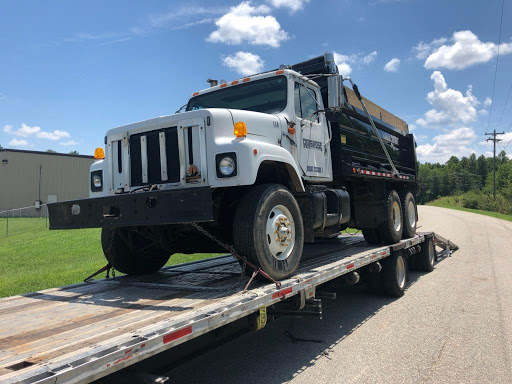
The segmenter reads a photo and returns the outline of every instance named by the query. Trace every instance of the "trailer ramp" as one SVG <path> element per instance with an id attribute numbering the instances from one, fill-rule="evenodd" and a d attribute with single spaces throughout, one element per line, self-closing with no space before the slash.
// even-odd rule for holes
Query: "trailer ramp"
<path id="1" fill-rule="evenodd" d="M 304 259 L 295 276 L 282 282 L 281 288 L 277 290 L 274 284 L 256 281 L 246 293 L 241 293 L 248 277 L 240 278 L 240 265 L 230 255 L 164 268 L 158 273 L 139 278 L 140 285 L 134 284 L 131 277 L 119 277 L 115 280 L 105 279 L 0 299 L 0 383 L 68 383 L 91 382 L 260 310 L 299 293 L 314 297 L 317 286 L 386 257 L 399 248 L 410 248 L 434 237 L 434 233 L 425 233 L 395 245 L 381 247 L 368 245 L 360 235 L 348 235 L 305 247 Z M 450 253 L 455 247 L 451 246 L 443 251 Z"/>

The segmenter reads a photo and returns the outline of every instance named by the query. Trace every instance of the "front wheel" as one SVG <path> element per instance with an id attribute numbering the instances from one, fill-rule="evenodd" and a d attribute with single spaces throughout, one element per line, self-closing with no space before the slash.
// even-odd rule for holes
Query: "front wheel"
<path id="1" fill-rule="evenodd" d="M 102 228 L 101 237 L 101 241 L 104 254 L 107 260 L 113 268 L 123 273 L 130 275 L 141 275 L 156 272 L 166 264 L 172 252 L 166 249 L 157 242 L 145 236 L 142 231 L 134 228 Z"/>
<path id="2" fill-rule="evenodd" d="M 281 185 L 273 184 L 264 184 L 253 187 L 241 198 L 235 214 L 233 226 L 233 237 L 235 250 L 250 261 L 260 266 L 268 275 L 277 280 L 282 280 L 292 275 L 298 267 L 302 255 L 304 240 L 304 232 L 302 218 L 299 206 L 290 191 Z"/>

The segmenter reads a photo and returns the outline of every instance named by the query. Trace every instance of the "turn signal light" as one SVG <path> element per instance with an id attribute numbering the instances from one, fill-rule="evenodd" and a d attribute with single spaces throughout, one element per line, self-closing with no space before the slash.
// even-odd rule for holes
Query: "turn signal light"
<path id="1" fill-rule="evenodd" d="M 246 123 L 244 122 L 236 122 L 234 125 L 234 134 L 237 138 L 244 137 L 247 135 L 247 130 Z"/>
<path id="2" fill-rule="evenodd" d="M 105 157 L 104 148 L 96 148 L 94 154 L 94 158 L 98 160 L 106 158 Z"/>

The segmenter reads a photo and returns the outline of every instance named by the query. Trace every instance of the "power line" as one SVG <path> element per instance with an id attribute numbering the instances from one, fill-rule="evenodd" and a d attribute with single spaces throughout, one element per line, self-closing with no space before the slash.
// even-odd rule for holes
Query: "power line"
<path id="1" fill-rule="evenodd" d="M 499 60 L 499 51 L 501 42 L 502 26 L 503 17 L 504 5 L 504 0 L 502 0 L 501 15 L 499 34 L 497 53 L 495 71 L 494 78 L 492 95 L 490 109 L 488 121 L 488 127 L 486 128 L 489 128 L 491 118 L 494 99 L 496 81 L 498 64 Z"/>
<path id="2" fill-rule="evenodd" d="M 506 100 L 505 105 L 504 107 L 498 123 L 496 127 L 497 128 L 498 128 L 501 122 L 505 111 L 507 106 L 512 89 L 512 81 L 511 83 Z"/>

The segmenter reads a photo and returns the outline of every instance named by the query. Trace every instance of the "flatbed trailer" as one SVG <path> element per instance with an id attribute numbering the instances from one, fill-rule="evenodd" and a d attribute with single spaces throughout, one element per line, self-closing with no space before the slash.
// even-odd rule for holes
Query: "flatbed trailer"
<path id="1" fill-rule="evenodd" d="M 436 254 L 437 258 L 448 256 L 459 247 L 431 231 L 390 246 L 373 246 L 366 243 L 361 235 L 343 235 L 336 239 L 326 240 L 306 247 L 303 260 L 294 276 L 281 282 L 281 287 L 267 281 L 253 281 L 247 291 L 242 291 L 249 278 L 241 275 L 240 264 L 230 255 L 167 267 L 157 273 L 138 278 L 122 276 L 108 278 L 0 299 L 0 383 L 88 383 L 106 376 L 243 318 L 247 318 L 254 329 L 260 329 L 265 325 L 267 316 L 276 316 L 297 313 L 313 301 L 321 314 L 320 299 L 316 298 L 318 288 L 335 279 L 348 276 L 388 257 L 398 251 L 412 256 L 427 240 L 442 248 Z M 298 304 L 293 309 L 283 310 L 279 306 L 293 301 Z"/>

